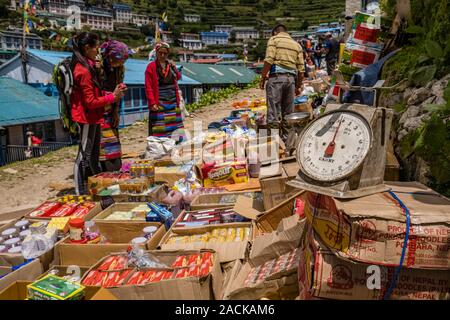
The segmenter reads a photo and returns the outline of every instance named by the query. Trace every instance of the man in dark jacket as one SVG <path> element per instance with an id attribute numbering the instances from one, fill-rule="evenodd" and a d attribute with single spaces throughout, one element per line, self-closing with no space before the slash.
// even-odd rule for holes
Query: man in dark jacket
<path id="1" fill-rule="evenodd" d="M 333 37 L 331 33 L 327 33 L 326 35 L 326 39 L 324 43 L 324 47 L 326 55 L 325 59 L 326 61 L 327 69 L 327 73 L 331 76 L 336 67 L 336 65 L 338 58 L 340 45 L 338 41 L 334 38 Z"/>

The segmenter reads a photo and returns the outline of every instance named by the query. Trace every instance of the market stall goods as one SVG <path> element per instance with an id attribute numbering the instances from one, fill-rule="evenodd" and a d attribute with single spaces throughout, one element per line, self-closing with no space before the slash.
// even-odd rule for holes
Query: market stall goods
<path id="1" fill-rule="evenodd" d="M 47 275 L 47 276 L 27 286 L 28 292 L 28 300 L 81 300 L 84 295 L 84 286 L 78 284 L 53 275 Z"/>
<path id="2" fill-rule="evenodd" d="M 249 227 L 232 227 L 228 228 L 216 228 L 210 232 L 206 232 L 201 234 L 195 234 L 190 236 L 186 236 L 172 235 L 166 242 L 166 244 L 177 244 L 192 243 L 205 242 L 203 243 L 212 242 L 219 242 L 217 243 L 226 242 L 239 242 L 246 241 L 250 240 L 251 230 Z"/>
<path id="3" fill-rule="evenodd" d="M 174 228 L 203 226 L 206 225 L 221 224 L 237 222 L 246 222 L 250 220 L 239 215 L 232 209 L 211 209 L 209 210 L 205 210 L 190 212 L 183 212 L 177 220 L 173 226 Z"/>
<path id="4" fill-rule="evenodd" d="M 248 181 L 248 176 L 247 165 L 246 161 L 237 161 L 233 162 L 217 163 L 202 164 L 201 169 L 204 187 L 218 187 L 230 184 L 244 183 Z"/>
<path id="5" fill-rule="evenodd" d="M 96 208 L 96 203 L 92 202 L 92 198 L 88 196 L 65 196 L 56 199 L 45 202 L 37 208 L 30 212 L 27 217 L 35 219 L 50 219 L 56 217 L 76 217 L 86 219 L 91 218 L 92 214 Z M 96 210 L 95 213 L 99 213 Z"/>

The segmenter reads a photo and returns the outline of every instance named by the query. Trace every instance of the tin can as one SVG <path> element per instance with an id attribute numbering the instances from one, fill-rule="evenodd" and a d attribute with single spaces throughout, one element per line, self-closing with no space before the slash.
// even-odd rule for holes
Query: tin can
<path id="1" fill-rule="evenodd" d="M 144 235 L 145 238 L 147 239 L 151 239 L 156 231 L 157 229 L 157 227 L 155 226 L 148 226 L 143 229 Z"/>
<path id="2" fill-rule="evenodd" d="M 21 241 L 20 238 L 13 238 L 5 241 L 4 244 L 8 250 L 10 249 L 21 245 Z"/>
<path id="3" fill-rule="evenodd" d="M 30 222 L 27 220 L 21 220 L 15 223 L 15 227 L 20 231 L 23 231 L 29 229 Z"/>
<path id="4" fill-rule="evenodd" d="M 21 254 L 22 252 L 22 248 L 20 244 L 19 246 L 13 247 L 8 250 L 8 253 L 11 254 Z"/>
<path id="5" fill-rule="evenodd" d="M 28 229 L 26 230 L 24 230 L 19 233 L 19 237 L 20 237 L 22 241 L 29 235 L 31 235 L 31 231 Z"/>
<path id="6" fill-rule="evenodd" d="M 11 239 L 16 238 L 18 234 L 18 230 L 15 228 L 9 228 L 5 230 L 1 233 L 1 236 L 6 240 L 4 241 Z"/>

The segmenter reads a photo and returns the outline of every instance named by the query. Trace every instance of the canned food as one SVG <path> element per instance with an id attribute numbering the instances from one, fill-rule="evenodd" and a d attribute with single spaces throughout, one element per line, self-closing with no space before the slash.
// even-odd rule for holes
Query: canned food
<path id="1" fill-rule="evenodd" d="M 21 245 L 21 241 L 20 238 L 13 238 L 5 241 L 4 244 L 6 246 L 7 250 L 12 249 L 10 248 L 16 247 Z"/>
<path id="2" fill-rule="evenodd" d="M 145 238 L 148 239 L 152 238 L 157 229 L 157 227 L 155 226 L 148 226 L 143 229 L 144 235 Z"/>
<path id="3" fill-rule="evenodd" d="M 134 245 L 144 245 L 148 240 L 147 238 L 143 237 L 137 237 L 133 239 L 132 239 L 131 243 Z"/>
<path id="4" fill-rule="evenodd" d="M 18 234 L 18 230 L 15 228 L 11 228 L 4 230 L 1 234 L 1 236 L 6 240 L 16 238 Z"/>
<path id="5" fill-rule="evenodd" d="M 24 230 L 19 233 L 19 237 L 20 237 L 22 241 L 29 235 L 31 235 L 31 231 L 28 229 L 26 230 Z"/>
<path id="6" fill-rule="evenodd" d="M 18 221 L 15 225 L 15 226 L 19 231 L 23 231 L 28 229 L 30 224 L 31 223 L 27 220 L 20 220 L 22 221 Z"/>

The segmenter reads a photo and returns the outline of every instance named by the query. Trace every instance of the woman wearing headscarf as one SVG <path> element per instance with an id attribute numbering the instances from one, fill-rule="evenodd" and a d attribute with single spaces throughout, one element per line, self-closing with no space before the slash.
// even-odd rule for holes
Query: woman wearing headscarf
<path id="1" fill-rule="evenodd" d="M 121 158 L 122 155 L 118 129 L 119 123 L 119 118 L 120 100 L 105 107 L 104 121 L 101 125 L 100 158 L 100 162 L 103 172 L 119 171 L 122 165 Z M 118 84 L 122 84 L 124 80 L 124 74 L 125 70 L 124 65 L 129 56 L 129 50 L 126 44 L 115 40 L 107 40 L 100 48 L 100 52 L 98 59 L 100 69 L 102 84 L 104 91 L 112 91 Z"/>
<path id="2" fill-rule="evenodd" d="M 149 136 L 174 138 L 177 142 L 183 140 L 183 124 L 180 106 L 180 99 L 178 85 L 178 80 L 182 77 L 175 65 L 168 60 L 168 56 L 170 51 L 170 46 L 164 42 L 160 42 L 155 47 L 156 59 L 149 63 L 145 72 L 145 87 L 149 108 L 149 123 L 148 132 Z"/>
<path id="3" fill-rule="evenodd" d="M 73 48 L 73 53 L 71 63 L 74 84 L 70 99 L 72 120 L 78 124 L 80 132 L 79 150 L 74 167 L 74 175 L 76 194 L 88 194 L 87 181 L 88 177 L 101 172 L 101 167 L 99 161 L 101 129 L 101 125 L 106 106 L 118 102 L 124 96 L 124 91 L 121 85 L 117 85 L 112 93 L 103 91 L 101 82 L 95 69 L 95 61 L 98 54 L 99 44 L 98 36 L 92 33 L 84 32 L 73 38 L 72 42 Z"/>

